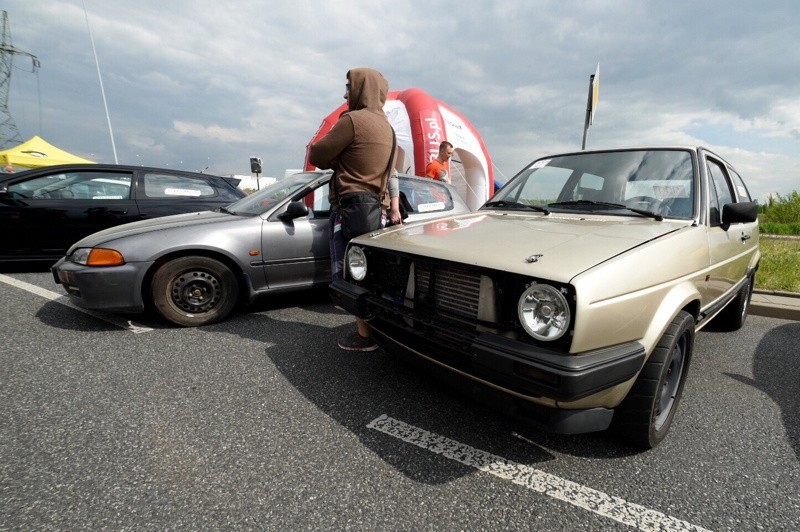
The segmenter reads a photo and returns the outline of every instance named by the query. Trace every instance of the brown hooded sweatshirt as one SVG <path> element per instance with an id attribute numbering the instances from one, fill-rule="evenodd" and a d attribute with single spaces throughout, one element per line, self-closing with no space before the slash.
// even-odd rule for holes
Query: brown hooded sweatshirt
<path id="1" fill-rule="evenodd" d="M 371 68 L 355 68 L 346 73 L 349 84 L 348 111 L 342 114 L 337 122 L 327 134 L 309 148 L 309 161 L 320 169 L 333 169 L 339 195 L 351 192 L 374 192 L 384 198 L 384 206 L 389 205 L 386 189 L 388 175 L 387 170 L 393 141 L 392 128 L 383 110 L 388 93 L 388 83 L 381 73 Z M 329 197 L 332 206 L 337 204 L 332 181 Z"/>

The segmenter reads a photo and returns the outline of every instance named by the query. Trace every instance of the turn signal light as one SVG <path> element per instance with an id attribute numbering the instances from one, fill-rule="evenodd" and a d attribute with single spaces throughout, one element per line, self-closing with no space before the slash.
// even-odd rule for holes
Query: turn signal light
<path id="1" fill-rule="evenodd" d="M 121 253 L 112 249 L 94 248 L 90 251 L 85 263 L 87 266 L 115 266 L 125 264 L 125 261 Z"/>

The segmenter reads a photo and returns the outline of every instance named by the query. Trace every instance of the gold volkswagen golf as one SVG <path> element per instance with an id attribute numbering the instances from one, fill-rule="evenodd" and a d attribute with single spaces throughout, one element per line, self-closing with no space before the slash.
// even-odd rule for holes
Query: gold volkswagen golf
<path id="1" fill-rule="evenodd" d="M 530 163 L 476 212 L 391 228 L 355 238 L 347 248 L 345 280 L 330 284 L 333 301 L 371 324 L 376 340 L 388 351 L 409 355 L 510 414 L 557 433 L 577 433 L 613 429 L 645 449 L 657 445 L 669 431 L 692 358 L 695 332 L 708 325 L 734 331 L 744 324 L 759 262 L 757 207 L 738 173 L 723 158 L 701 147 L 647 147 L 586 151 L 548 156 Z"/>

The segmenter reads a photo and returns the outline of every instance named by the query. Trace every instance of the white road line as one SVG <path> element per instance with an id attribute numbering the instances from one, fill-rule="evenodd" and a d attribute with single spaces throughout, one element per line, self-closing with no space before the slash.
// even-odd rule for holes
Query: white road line
<path id="1" fill-rule="evenodd" d="M 706 529 L 648 508 L 536 469 L 526 465 L 517 463 L 394 419 L 384 414 L 370 422 L 367 427 L 485 472 L 527 488 L 619 522 L 646 531 L 705 531 Z"/>
<path id="2" fill-rule="evenodd" d="M 66 295 L 63 295 L 14 278 L 0 273 L 0 282 L 19 288 L 39 296 L 107 322 L 136 334 L 146 332 L 153 331 L 153 329 L 141 325 L 132 321 L 128 320 L 112 315 L 108 315 L 81 308 L 71 303 Z"/>

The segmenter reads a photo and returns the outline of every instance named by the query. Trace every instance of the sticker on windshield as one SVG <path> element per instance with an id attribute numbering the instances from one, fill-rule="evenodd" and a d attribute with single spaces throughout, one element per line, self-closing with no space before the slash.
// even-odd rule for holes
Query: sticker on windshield
<path id="1" fill-rule="evenodd" d="M 543 160 L 537 161 L 532 165 L 531 169 L 536 169 L 544 167 L 548 165 L 550 161 L 548 158 L 547 160 Z"/>
<path id="2" fill-rule="evenodd" d="M 430 203 L 419 204 L 417 207 L 417 211 L 421 213 L 425 212 L 429 212 L 441 210 L 445 210 L 445 204 L 442 202 L 434 202 Z"/>
<path id="3" fill-rule="evenodd" d="M 747 191 L 744 186 L 740 185 L 737 186 L 738 193 L 740 198 L 747 198 L 748 194 Z"/>
<path id="4" fill-rule="evenodd" d="M 167 188 L 163 191 L 165 195 L 176 196 L 189 196 L 198 197 L 202 194 L 200 190 L 183 189 L 173 188 Z"/>

